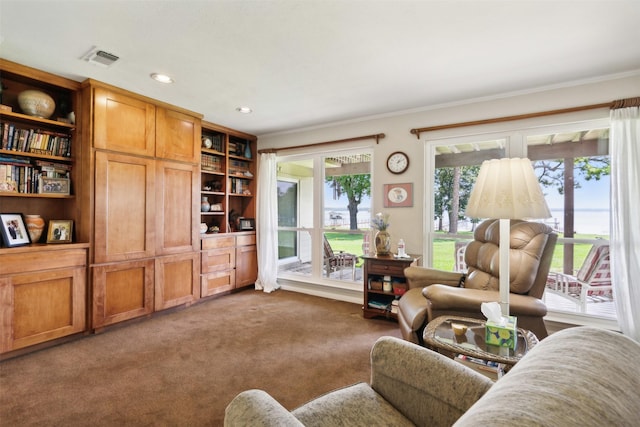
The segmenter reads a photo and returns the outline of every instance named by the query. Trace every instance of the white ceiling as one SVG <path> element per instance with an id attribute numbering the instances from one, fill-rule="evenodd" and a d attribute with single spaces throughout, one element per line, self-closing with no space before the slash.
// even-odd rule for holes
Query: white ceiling
<path id="1" fill-rule="evenodd" d="M 60 0 L 54 1 L 0 0 L 0 57 L 80 81 L 89 77 L 203 114 L 206 120 L 258 135 L 308 127 L 368 116 L 434 106 L 624 74 L 640 71 L 640 2 L 636 0 L 566 1 L 542 0 L 474 1 L 238 0 L 212 1 Z M 121 58 L 109 68 L 101 68 L 79 59 L 94 45 Z M 148 78 L 151 72 L 164 72 L 176 78 L 173 85 L 162 85 Z M 255 110 L 247 116 L 236 112 L 236 107 L 247 105 Z"/>

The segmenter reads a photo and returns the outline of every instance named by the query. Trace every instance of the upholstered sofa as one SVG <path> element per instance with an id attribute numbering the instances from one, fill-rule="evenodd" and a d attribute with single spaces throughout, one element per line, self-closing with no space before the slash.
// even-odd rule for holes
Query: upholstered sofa
<path id="1" fill-rule="evenodd" d="M 542 341 L 528 353 L 504 376 L 495 383 L 475 371 L 433 351 L 393 337 L 383 337 L 376 342 L 371 353 L 371 384 L 359 383 L 321 396 L 290 412 L 264 391 L 250 390 L 237 395 L 226 408 L 224 426 L 451 426 L 564 426 L 637 426 L 640 419 L 640 370 L 637 363 L 640 358 L 640 344 L 618 333 L 589 327 L 576 327 L 557 332 Z"/>

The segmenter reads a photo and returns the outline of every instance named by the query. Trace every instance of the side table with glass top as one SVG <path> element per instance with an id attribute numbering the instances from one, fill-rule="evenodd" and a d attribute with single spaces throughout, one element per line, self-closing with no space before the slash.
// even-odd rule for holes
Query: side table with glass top
<path id="1" fill-rule="evenodd" d="M 491 345 L 485 343 L 485 321 L 479 319 L 456 316 L 440 316 L 429 322 L 424 331 L 423 336 L 425 345 L 434 350 L 452 357 L 459 355 L 467 356 L 504 365 L 505 372 L 526 354 L 532 348 L 538 343 L 538 339 L 533 332 L 518 327 L 516 350 L 510 348 Z M 453 330 L 452 324 L 461 325 L 467 328 L 465 333 L 457 336 Z"/>

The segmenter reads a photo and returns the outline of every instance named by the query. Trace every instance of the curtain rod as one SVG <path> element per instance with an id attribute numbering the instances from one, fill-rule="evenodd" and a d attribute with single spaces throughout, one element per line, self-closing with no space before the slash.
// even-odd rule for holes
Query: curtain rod
<path id="1" fill-rule="evenodd" d="M 633 97 L 635 98 L 630 98 L 613 101 L 611 104 L 611 109 L 618 109 L 632 107 L 640 107 L 640 97 Z"/>
<path id="2" fill-rule="evenodd" d="M 420 136 L 420 133 L 425 132 L 471 126 L 476 125 L 496 123 L 547 116 L 552 115 L 575 112 L 580 111 L 603 108 L 612 108 L 613 104 L 620 101 L 618 101 L 575 107 L 531 113 L 488 119 L 456 123 L 411 129 L 410 133 L 415 134 L 419 140 Z"/>
<path id="3" fill-rule="evenodd" d="M 376 134 L 364 136 L 348 138 L 339 140 L 330 141 L 301 145 L 284 147 L 279 149 L 266 149 L 258 150 L 258 154 L 267 153 L 276 153 L 280 150 L 287 150 L 291 149 L 304 148 L 316 146 L 321 146 L 330 144 L 347 142 L 363 140 L 371 139 L 375 139 L 377 144 L 379 144 L 379 139 L 385 138 L 385 133 L 379 133 L 381 134 Z"/>

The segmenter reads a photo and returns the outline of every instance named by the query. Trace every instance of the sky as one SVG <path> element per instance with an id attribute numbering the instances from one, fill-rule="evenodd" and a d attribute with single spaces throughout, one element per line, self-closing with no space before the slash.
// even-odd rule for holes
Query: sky
<path id="1" fill-rule="evenodd" d="M 610 176 L 605 176 L 598 181 L 593 180 L 587 181 L 578 177 L 581 187 L 575 190 L 574 199 L 574 203 L 575 209 L 592 209 L 609 210 L 610 206 L 610 202 L 609 198 L 610 194 Z M 558 194 L 557 190 L 553 189 L 542 189 L 545 194 L 545 198 L 550 209 L 563 209 L 563 195 Z"/>

